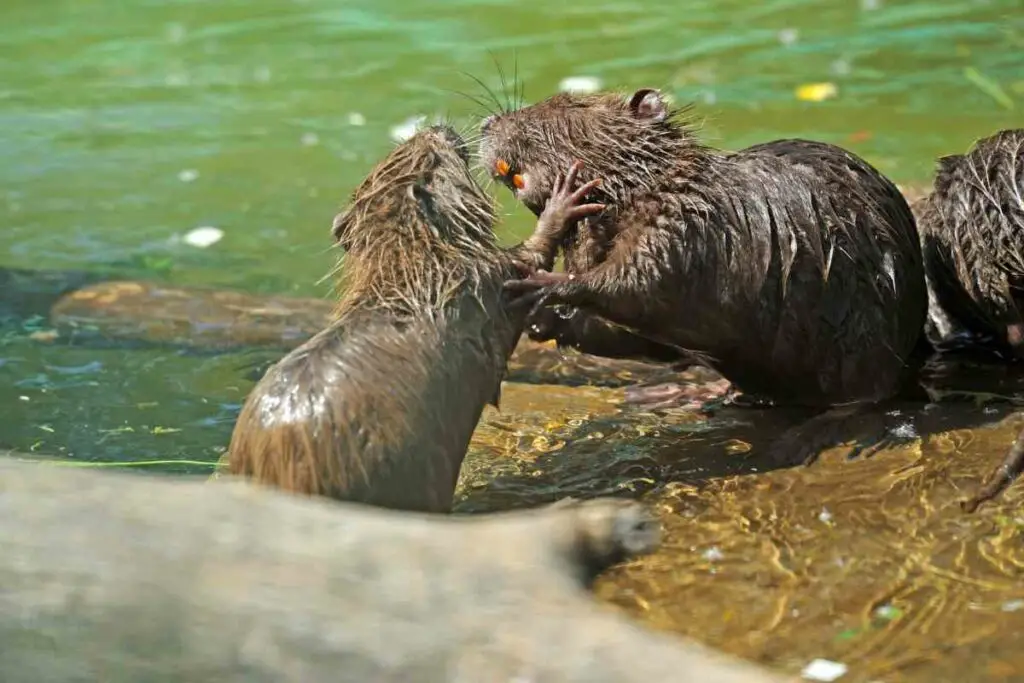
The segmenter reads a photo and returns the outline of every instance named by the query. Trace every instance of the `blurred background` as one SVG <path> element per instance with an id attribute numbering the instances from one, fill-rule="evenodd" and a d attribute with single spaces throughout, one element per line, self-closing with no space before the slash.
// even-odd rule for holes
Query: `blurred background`
<path id="1" fill-rule="evenodd" d="M 480 109 L 459 91 L 482 97 L 468 72 L 495 89 L 517 72 L 529 103 L 561 89 L 661 87 L 680 101 L 698 102 L 707 141 L 729 149 L 788 135 L 838 142 L 860 154 L 901 184 L 928 183 L 936 156 L 963 151 L 975 138 L 1024 122 L 1024 3 L 1020 0 L 719 0 L 715 1 L 611 0 L 528 4 L 503 0 L 224 0 L 214 3 L 189 0 L 3 0 L 0 17 L 0 268 L 101 269 L 173 283 L 322 297 L 330 290 L 320 279 L 331 268 L 329 222 L 358 180 L 422 117 L 449 116 L 461 127 L 471 127 Z M 0 327 L 0 447 L 68 456 L 84 460 L 214 460 L 227 442 L 238 405 L 251 385 L 238 355 L 207 356 L 162 350 L 91 349 L 37 343 L 45 318 L 8 312 Z M 507 217 L 499 232 L 507 242 L 531 228 L 528 215 L 500 191 Z"/>

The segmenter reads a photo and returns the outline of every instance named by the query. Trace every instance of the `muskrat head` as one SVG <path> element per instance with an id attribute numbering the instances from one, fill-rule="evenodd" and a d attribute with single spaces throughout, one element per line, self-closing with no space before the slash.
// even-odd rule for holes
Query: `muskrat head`
<path id="1" fill-rule="evenodd" d="M 602 185 L 599 191 L 604 201 L 613 203 L 625 193 L 651 183 L 674 162 L 681 147 L 692 147 L 696 144 L 688 127 L 678 116 L 683 110 L 673 110 L 660 92 L 654 89 L 641 89 L 628 96 L 608 92 L 584 95 L 561 93 L 531 106 L 490 116 L 481 123 L 480 161 L 494 178 L 511 189 L 518 199 L 539 216 L 557 175 L 564 173 L 576 159 L 585 163 L 579 178 L 580 184 L 600 176 Z"/>
<path id="2" fill-rule="evenodd" d="M 423 130 L 396 147 L 353 192 L 349 206 L 334 219 L 332 234 L 342 248 L 351 251 L 375 244 L 389 237 L 407 238 L 419 242 L 442 241 L 456 247 L 472 249 L 493 244 L 496 215 L 492 200 L 476 181 L 470 172 L 468 147 L 462 137 L 448 125 L 437 125 Z"/>

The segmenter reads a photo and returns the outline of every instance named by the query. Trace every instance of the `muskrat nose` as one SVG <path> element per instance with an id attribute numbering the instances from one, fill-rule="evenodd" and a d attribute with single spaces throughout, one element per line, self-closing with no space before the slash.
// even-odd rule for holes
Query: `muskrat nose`
<path id="1" fill-rule="evenodd" d="M 431 128 L 437 134 L 448 144 L 452 146 L 460 157 L 469 164 L 469 157 L 468 148 L 464 139 L 452 127 L 445 125 L 438 125 Z"/>

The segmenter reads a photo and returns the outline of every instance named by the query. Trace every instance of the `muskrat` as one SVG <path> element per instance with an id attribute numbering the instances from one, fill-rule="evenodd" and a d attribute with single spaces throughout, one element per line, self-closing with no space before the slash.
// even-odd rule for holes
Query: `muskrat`
<path id="1" fill-rule="evenodd" d="M 1006 356 L 1024 359 L 1024 231 L 1024 129 L 1003 130 L 976 142 L 966 154 L 949 155 L 939 159 L 933 191 L 917 205 L 927 274 L 934 302 L 953 324 L 975 336 L 979 342 Z"/>
<path id="2" fill-rule="evenodd" d="M 583 163 L 580 180 L 602 179 L 588 195 L 589 201 L 606 204 L 606 211 L 567 228 L 561 240 L 566 273 L 539 272 L 508 287 L 524 294 L 522 303 L 562 304 L 584 308 L 658 343 L 691 353 L 717 370 L 743 392 L 779 404 L 823 409 L 875 402 L 894 395 L 915 375 L 915 359 L 928 348 L 923 332 L 927 300 L 921 252 L 913 215 L 898 187 L 864 160 L 834 144 L 787 138 L 728 153 L 701 144 L 687 115 L 689 107 L 672 108 L 656 89 L 641 89 L 628 96 L 607 92 L 583 95 L 561 93 L 529 107 L 492 114 L 481 125 L 480 160 L 535 214 L 542 209 L 556 170 L 577 159 Z"/>
<path id="3" fill-rule="evenodd" d="M 342 293 L 332 324 L 274 365 L 249 394 L 235 425 L 226 459 L 228 472 L 288 490 L 398 509 L 443 512 L 450 509 L 459 471 L 472 434 L 486 404 L 497 405 L 507 360 L 523 330 L 524 315 L 505 306 L 501 285 L 521 268 L 550 268 L 551 236 L 565 230 L 555 222 L 576 221 L 600 208 L 578 205 L 579 192 L 568 189 L 552 199 L 529 240 L 507 251 L 497 246 L 493 229 L 496 217 L 493 201 L 477 184 L 469 169 L 469 155 L 463 139 L 447 125 L 427 128 L 393 150 L 353 192 L 349 206 L 333 220 L 333 237 L 345 253 L 341 275 Z"/>
<path id="4" fill-rule="evenodd" d="M 941 157 L 931 193 L 916 204 L 932 306 L 930 330 L 936 342 L 948 342 L 950 329 L 966 332 L 973 348 L 988 349 L 1010 363 L 1024 359 L 1024 177 L 1024 129 L 1008 129 L 977 141 L 967 153 Z M 997 496 L 1024 468 L 1024 431 L 998 466 L 987 478 L 978 493 L 963 504 L 971 512 L 983 502 Z"/>

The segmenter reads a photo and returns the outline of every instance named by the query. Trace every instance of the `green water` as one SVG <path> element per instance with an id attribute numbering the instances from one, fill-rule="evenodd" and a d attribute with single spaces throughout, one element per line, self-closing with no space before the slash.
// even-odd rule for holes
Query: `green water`
<path id="1" fill-rule="evenodd" d="M 480 92 L 463 71 L 499 87 L 495 60 L 522 77 L 528 102 L 551 94 L 565 76 L 595 76 L 613 88 L 662 87 L 679 99 L 701 102 L 706 136 L 718 146 L 737 147 L 780 136 L 807 136 L 846 144 L 900 182 L 927 179 L 936 155 L 962 150 L 977 136 L 1024 123 L 1024 4 L 1019 0 L 956 2 L 833 1 L 701 2 L 607 0 L 537 4 L 476 0 L 425 3 L 412 0 L 303 0 L 189 1 L 3 0 L 0 20 L 0 268 L 108 269 L 155 274 L 166 282 L 323 296 L 328 289 L 317 281 L 330 268 L 328 225 L 347 193 L 390 147 L 389 130 L 413 116 L 444 114 L 469 127 L 478 107 L 453 91 Z M 70 455 L 86 460 L 213 459 L 228 437 L 235 411 L 251 384 L 240 369 L 246 356 L 194 357 L 167 351 L 97 350 L 35 343 L 24 318 L 8 318 L 0 331 L 0 447 Z M 173 238 L 204 224 L 223 229 L 225 238 L 205 250 L 174 242 Z M 822 103 L 802 103 L 793 96 L 796 86 L 824 80 L 837 84 L 839 97 Z M 527 215 L 502 195 L 510 216 L 501 231 L 506 240 L 528 229 Z"/>

